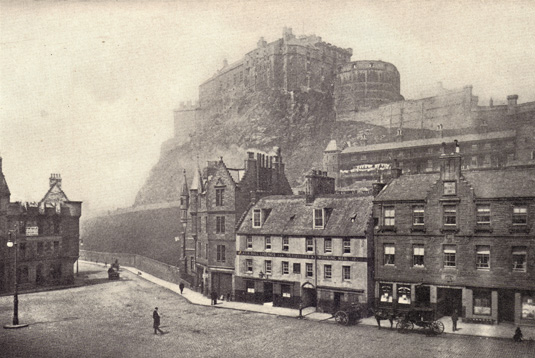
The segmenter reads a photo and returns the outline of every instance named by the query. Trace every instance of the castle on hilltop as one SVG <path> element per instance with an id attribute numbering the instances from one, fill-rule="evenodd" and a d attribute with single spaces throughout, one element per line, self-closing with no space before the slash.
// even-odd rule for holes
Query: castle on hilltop
<path id="1" fill-rule="evenodd" d="M 344 49 L 323 41 L 321 37 L 314 35 L 294 36 L 291 28 L 284 27 L 282 38 L 269 43 L 261 36 L 256 48 L 246 54 L 239 60 L 230 64 L 225 60 L 221 69 L 199 86 L 199 102 L 182 103 L 174 112 L 175 128 L 175 137 L 185 141 L 191 133 L 199 128 L 194 126 L 202 119 L 203 111 L 209 109 L 218 110 L 230 107 L 236 98 L 247 93 L 277 90 L 292 96 L 299 91 L 304 92 L 315 91 L 326 95 L 334 100 L 337 114 L 375 108 L 383 104 L 404 99 L 400 92 L 400 75 L 395 65 L 381 61 L 350 61 L 353 53 L 351 48 Z"/>

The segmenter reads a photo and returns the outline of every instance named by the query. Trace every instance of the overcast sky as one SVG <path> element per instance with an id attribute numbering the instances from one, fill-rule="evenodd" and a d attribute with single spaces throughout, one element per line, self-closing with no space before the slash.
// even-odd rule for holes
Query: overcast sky
<path id="1" fill-rule="evenodd" d="M 401 73 L 401 90 L 406 99 L 417 99 L 441 82 L 445 88 L 457 88 L 471 84 L 482 105 L 486 105 L 492 96 L 496 105 L 510 94 L 519 94 L 519 103 L 535 101 L 535 2 L 529 1 L 380 1 L 138 1 L 28 2 L 0 0 L 0 154 L 3 158 L 3 168 L 14 200 L 39 201 L 47 190 L 49 173 L 62 173 L 63 187 L 70 200 L 84 200 L 85 215 L 98 210 L 130 206 L 152 167 L 158 160 L 161 143 L 173 135 L 173 109 L 183 100 L 197 100 L 199 84 L 216 72 L 225 58 L 233 63 L 255 47 L 260 35 L 269 42 L 281 38 L 283 25 L 292 27 L 295 35 L 314 34 L 335 45 L 353 49 L 353 60 L 381 60 L 393 63 Z"/>

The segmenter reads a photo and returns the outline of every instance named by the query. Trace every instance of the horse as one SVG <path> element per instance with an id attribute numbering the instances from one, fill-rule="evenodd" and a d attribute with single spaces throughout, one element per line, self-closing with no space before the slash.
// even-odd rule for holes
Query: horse
<path id="1" fill-rule="evenodd" d="M 381 325 L 380 321 L 383 320 L 388 320 L 390 321 L 391 329 L 393 328 L 393 324 L 395 317 L 396 319 L 396 314 L 392 311 L 390 311 L 382 309 L 379 309 L 374 312 L 374 316 L 376 320 L 378 325 L 378 329 L 381 329 Z"/>

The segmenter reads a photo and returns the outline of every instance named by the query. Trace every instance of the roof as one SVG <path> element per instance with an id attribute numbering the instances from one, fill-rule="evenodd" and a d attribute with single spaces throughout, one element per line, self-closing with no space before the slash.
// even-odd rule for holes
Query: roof
<path id="1" fill-rule="evenodd" d="M 10 191 L 4 176 L 3 173 L 0 172 L 0 194 L 5 195 L 10 195 Z"/>
<path id="2" fill-rule="evenodd" d="M 403 175 L 387 184 L 381 192 L 376 197 L 375 201 L 411 200 L 425 200 L 433 185 L 440 179 L 440 175 L 436 173 L 431 174 L 425 174 Z"/>
<path id="3" fill-rule="evenodd" d="M 243 234 L 282 235 L 293 236 L 321 236 L 348 237 L 365 236 L 372 209 L 373 196 L 358 197 L 351 195 L 340 195 L 332 194 L 319 196 L 311 203 L 307 205 L 305 196 L 270 196 L 262 198 L 247 213 L 237 232 Z M 327 208 L 329 213 L 324 229 L 313 229 L 313 209 L 321 209 Z M 252 228 L 252 214 L 255 209 L 267 209 L 271 210 L 261 228 Z"/>
<path id="4" fill-rule="evenodd" d="M 334 140 L 334 139 L 330 141 L 324 151 L 335 151 L 339 150 L 336 140 Z"/>
<path id="5" fill-rule="evenodd" d="M 388 150 L 413 147 L 423 147 L 431 145 L 439 145 L 444 142 L 449 143 L 457 140 L 461 143 L 466 142 L 507 138 L 515 137 L 516 133 L 513 129 L 507 131 L 503 131 L 478 134 L 470 134 L 447 137 L 420 139 L 402 142 L 394 142 L 382 143 L 370 145 L 349 147 L 343 150 L 342 153 L 353 153 L 355 152 L 360 153 L 384 150 Z"/>
<path id="6" fill-rule="evenodd" d="M 507 169 L 503 170 L 494 170 L 466 172 L 464 176 L 469 185 L 473 188 L 476 198 L 508 198 L 535 197 L 535 169 Z"/>
<path id="7" fill-rule="evenodd" d="M 192 181 L 190 190 L 196 190 L 202 192 L 203 192 L 203 183 L 201 179 L 202 177 L 201 173 L 199 168 L 197 167 L 198 168 L 194 171 L 194 175 Z"/>
<path id="8" fill-rule="evenodd" d="M 60 202 L 69 201 L 69 200 L 59 184 L 58 183 L 54 183 L 49 189 L 43 198 L 40 202 Z"/>

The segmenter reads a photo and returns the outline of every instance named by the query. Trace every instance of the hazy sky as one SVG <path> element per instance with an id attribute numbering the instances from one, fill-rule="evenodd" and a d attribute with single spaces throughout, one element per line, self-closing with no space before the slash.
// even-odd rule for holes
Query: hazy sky
<path id="1" fill-rule="evenodd" d="M 12 193 L 12 200 L 39 201 L 47 190 L 49 173 L 62 173 L 64 190 L 70 199 L 84 201 L 85 215 L 98 210 L 129 206 L 158 158 L 161 143 L 173 135 L 173 109 L 180 101 L 197 99 L 198 85 L 221 67 L 224 57 L 231 63 L 254 48 L 260 36 L 271 42 L 281 37 L 283 25 L 292 27 L 296 35 L 315 33 L 334 45 L 353 48 L 353 60 L 382 60 L 395 64 L 401 75 L 401 90 L 406 99 L 416 99 L 440 82 L 447 88 L 457 88 L 471 84 L 482 105 L 486 105 L 492 96 L 496 105 L 510 94 L 519 94 L 519 103 L 535 101 L 535 1 L 403 1 L 137 1 L 29 2 L 0 0 L 0 154 L 3 158 L 3 169 Z"/>

